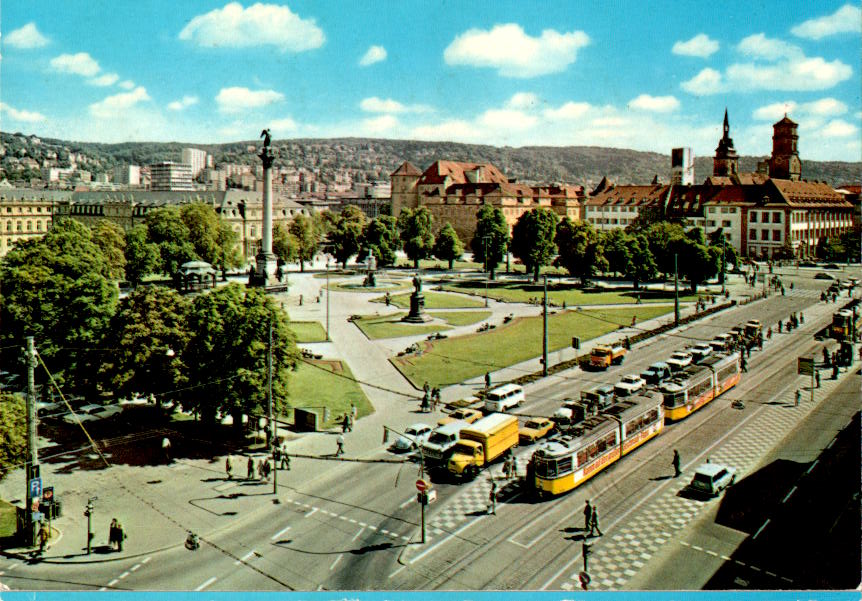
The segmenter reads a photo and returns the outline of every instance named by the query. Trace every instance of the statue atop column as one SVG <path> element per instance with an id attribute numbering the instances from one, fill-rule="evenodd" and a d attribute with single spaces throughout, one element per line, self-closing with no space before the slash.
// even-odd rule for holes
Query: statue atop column
<path id="1" fill-rule="evenodd" d="M 272 204 L 272 168 L 274 157 L 271 145 L 271 135 L 269 129 L 263 129 L 260 135 L 263 139 L 263 147 L 258 155 L 263 162 L 263 178 L 261 244 L 259 251 L 255 258 L 255 268 L 250 278 L 251 284 L 273 290 L 286 287 L 277 276 L 278 264 L 278 259 L 272 250 Z"/>
<path id="2" fill-rule="evenodd" d="M 270 168 L 272 165 L 274 157 L 271 147 L 271 134 L 269 128 L 262 130 L 260 135 L 263 139 L 263 146 L 261 151 L 258 156 L 262 159 L 264 169 Z"/>

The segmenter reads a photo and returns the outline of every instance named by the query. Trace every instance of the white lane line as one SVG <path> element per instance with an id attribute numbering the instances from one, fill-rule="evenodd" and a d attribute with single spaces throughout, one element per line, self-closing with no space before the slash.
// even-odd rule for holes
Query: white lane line
<path id="1" fill-rule="evenodd" d="M 797 486 L 794 486 L 788 493 L 784 498 L 781 503 L 785 503 L 792 495 L 797 489 Z"/>
<path id="2" fill-rule="evenodd" d="M 836 440 L 834 437 L 826 447 L 827 450 L 831 448 L 835 442 Z"/>
<path id="3" fill-rule="evenodd" d="M 195 589 L 196 592 L 202 591 L 217 580 L 217 577 L 212 577 L 206 581 Z"/>
<path id="4" fill-rule="evenodd" d="M 755 566 L 751 565 L 752 566 L 749 566 L 752 570 L 760 572 L 761 570 L 761 569 Z"/>
<path id="5" fill-rule="evenodd" d="M 718 554 L 716 552 L 709 550 L 705 550 L 706 553 L 712 556 L 717 557 L 718 557 Z"/>
<path id="6" fill-rule="evenodd" d="M 307 518 L 311 516 L 318 511 L 318 509 L 317 507 L 315 507 L 303 517 Z"/>
<path id="7" fill-rule="evenodd" d="M 107 591 L 107 587 L 101 587 L 99 590 L 100 592 L 103 591 Z"/>
<path id="8" fill-rule="evenodd" d="M 467 522 L 459 528 L 427 549 L 409 562 L 411 565 L 430 553 L 443 544 L 459 535 L 462 531 L 475 524 L 485 519 L 488 516 L 481 516 L 475 520 Z"/>
<path id="9" fill-rule="evenodd" d="M 372 530 L 373 530 L 377 531 L 378 529 L 377 527 L 372 525 L 368 525 L 367 527 Z M 361 523 L 360 524 L 361 526 Z"/>
<path id="10" fill-rule="evenodd" d="M 766 574 L 776 578 L 778 577 L 777 574 L 774 573 L 769 571 L 765 571 Z"/>
<path id="11" fill-rule="evenodd" d="M 402 566 L 390 574 L 388 578 L 391 579 L 402 571 L 407 567 L 406 565 L 402 565 Z"/>
<path id="12" fill-rule="evenodd" d="M 699 551 L 703 551 L 704 549 L 701 547 L 696 545 L 692 545 L 692 548 Z"/>
<path id="13" fill-rule="evenodd" d="M 731 557 L 724 555 L 719 556 L 724 560 L 727 561 L 731 561 Z"/>
<path id="14" fill-rule="evenodd" d="M 275 534 L 271 537 L 271 540 L 274 540 L 278 538 L 282 535 L 289 530 L 290 530 L 291 526 L 287 526 Z"/>
<path id="15" fill-rule="evenodd" d="M 133 572 L 137 571 L 141 566 L 141 564 L 139 563 L 131 567 L 130 571 Z"/>
<path id="16" fill-rule="evenodd" d="M 336 517 L 344 521 L 347 521 L 347 518 L 345 516 L 341 515 L 340 515 Z M 335 516 L 335 514 L 332 515 Z"/>
<path id="17" fill-rule="evenodd" d="M 127 577 L 131 573 L 128 571 L 124 571 L 119 577 L 119 579 L 123 579 Z"/>
<path id="18" fill-rule="evenodd" d="M 357 520 L 351 518 L 350 520 L 349 518 L 349 522 L 353 524 L 357 524 Z"/>
<path id="19" fill-rule="evenodd" d="M 238 565 L 243 562 L 244 562 L 248 559 L 253 555 L 256 553 L 253 549 L 239 559 L 234 562 L 234 565 Z"/>
<path id="20" fill-rule="evenodd" d="M 359 525 L 363 527 L 365 527 L 368 525 L 364 522 L 358 522 L 358 526 Z"/>
<path id="21" fill-rule="evenodd" d="M 339 554 L 330 567 L 330 571 L 334 570 L 336 566 L 340 561 L 341 560 L 343 555 Z"/>
<path id="22" fill-rule="evenodd" d="M 805 473 L 808 474 L 812 473 L 811 472 L 817 464 L 819 460 L 820 459 L 816 459 L 811 465 Z"/>
<path id="23" fill-rule="evenodd" d="M 771 520 L 771 518 L 767 518 L 767 519 L 761 526 L 757 531 L 752 538 L 752 540 L 756 539 L 760 533 L 761 533 Z"/>
<path id="24" fill-rule="evenodd" d="M 410 497 L 404 502 L 400 505 L 399 504 L 399 509 L 402 509 L 406 507 L 410 504 L 416 501 L 416 497 Z"/>
<path id="25" fill-rule="evenodd" d="M 388 535 L 389 533 L 389 531 L 385 529 L 381 529 L 380 532 L 385 535 Z"/>
<path id="26" fill-rule="evenodd" d="M 152 558 L 153 557 L 149 556 L 144 559 L 143 559 L 141 563 L 144 564 L 148 563 Z"/>
<path id="27" fill-rule="evenodd" d="M 112 587 L 120 581 L 118 579 L 114 579 L 107 584 L 109 585 L 107 586 Z"/>

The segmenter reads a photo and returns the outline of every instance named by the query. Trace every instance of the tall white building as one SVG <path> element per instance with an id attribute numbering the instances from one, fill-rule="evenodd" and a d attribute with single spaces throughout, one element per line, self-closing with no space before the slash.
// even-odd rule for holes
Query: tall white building
<path id="1" fill-rule="evenodd" d="M 150 189 L 154 191 L 195 191 L 192 181 L 192 174 L 191 167 L 187 164 L 168 162 L 162 162 L 150 165 L 151 183 Z"/>
<path id="2" fill-rule="evenodd" d="M 141 182 L 141 174 L 140 167 L 136 165 L 129 165 L 128 164 L 115 166 L 113 173 L 113 183 L 134 186 L 138 186 Z"/>
<path id="3" fill-rule="evenodd" d="M 671 164 L 671 183 L 675 185 L 694 185 L 694 157 L 691 148 L 687 147 L 677 148 L 672 149 Z"/>
<path id="4" fill-rule="evenodd" d="M 194 148 L 186 148 L 182 150 L 182 163 L 191 166 L 192 179 L 196 177 L 207 165 L 207 153 L 206 151 Z"/>

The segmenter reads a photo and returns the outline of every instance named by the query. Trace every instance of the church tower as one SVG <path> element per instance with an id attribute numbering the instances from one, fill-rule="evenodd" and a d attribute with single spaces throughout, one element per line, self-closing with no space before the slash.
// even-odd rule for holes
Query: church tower
<path id="1" fill-rule="evenodd" d="M 789 119 L 785 113 L 784 118 L 773 125 L 774 132 L 773 137 L 773 148 L 772 155 L 768 162 L 769 174 L 771 178 L 798 181 L 801 177 L 802 166 L 799 157 L 797 145 L 798 137 L 797 130 L 798 124 Z"/>
<path id="2" fill-rule="evenodd" d="M 729 135 L 729 123 L 727 109 L 725 111 L 723 127 L 723 136 L 718 145 L 714 159 L 714 163 L 713 176 L 735 176 L 738 172 L 738 156 L 735 150 L 732 139 Z"/>
<path id="3" fill-rule="evenodd" d="M 391 215 L 397 218 L 403 208 L 416 208 L 418 205 L 418 197 L 417 184 L 423 173 L 409 161 L 405 161 L 396 171 L 391 174 Z"/>

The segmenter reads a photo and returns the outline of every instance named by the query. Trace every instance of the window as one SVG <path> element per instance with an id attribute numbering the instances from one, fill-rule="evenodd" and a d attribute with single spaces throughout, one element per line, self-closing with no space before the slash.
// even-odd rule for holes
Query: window
<path id="1" fill-rule="evenodd" d="M 6 230 L 11 232 L 12 230 L 12 222 L 7 220 L 6 227 L 7 225 Z"/>
<path id="2" fill-rule="evenodd" d="M 32 231 L 32 223 L 31 221 L 27 221 L 26 224 L 26 228 L 28 232 Z"/>
<path id="3" fill-rule="evenodd" d="M 725 228 L 732 226 L 730 220 L 722 220 L 722 227 Z"/>
<path id="4" fill-rule="evenodd" d="M 707 220 L 706 224 L 707 224 L 708 227 L 714 227 L 716 223 L 715 220 Z"/>
<path id="5" fill-rule="evenodd" d="M 773 230 L 773 241 L 781 241 L 781 236 L 782 232 L 779 230 Z"/>
<path id="6" fill-rule="evenodd" d="M 755 223 L 757 222 L 757 213 L 756 211 L 752 211 L 750 214 L 750 222 Z"/>
<path id="7" fill-rule="evenodd" d="M 716 208 L 714 207 L 709 207 L 708 210 L 709 213 L 714 213 L 716 212 Z"/>
<path id="8" fill-rule="evenodd" d="M 17 221 L 16 224 L 16 231 L 21 232 L 22 230 L 22 223 L 21 221 Z"/>
<path id="9" fill-rule="evenodd" d="M 782 216 L 781 212 L 773 212 L 773 218 L 772 222 L 775 223 L 781 223 L 782 221 Z"/>
<path id="10" fill-rule="evenodd" d="M 761 240 L 768 240 L 768 234 L 769 234 L 768 230 L 764 230 L 761 230 Z"/>
<path id="11" fill-rule="evenodd" d="M 37 221 L 36 227 L 37 225 L 37 231 L 40 232 L 42 231 L 42 223 L 41 221 Z"/>
<path id="12" fill-rule="evenodd" d="M 734 207 L 730 207 L 728 212 L 732 214 L 735 214 L 736 212 L 736 208 Z"/>
<path id="13" fill-rule="evenodd" d="M 754 229 L 750 229 L 749 237 L 751 240 L 755 240 L 756 238 L 756 230 Z"/>

